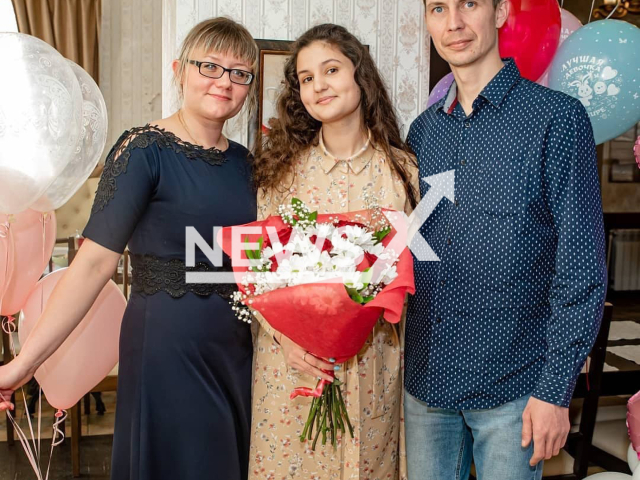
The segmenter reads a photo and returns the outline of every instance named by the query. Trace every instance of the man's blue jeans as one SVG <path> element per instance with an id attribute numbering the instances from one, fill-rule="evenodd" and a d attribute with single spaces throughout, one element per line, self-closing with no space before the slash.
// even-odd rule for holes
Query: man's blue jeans
<path id="1" fill-rule="evenodd" d="M 408 480 L 468 480 L 473 459 L 478 480 L 539 480 L 542 476 L 542 461 L 535 468 L 528 465 L 533 452 L 533 444 L 526 448 L 521 448 L 522 414 L 530 397 L 526 396 L 492 409 L 461 411 L 431 408 L 405 391 L 405 415 L 408 470 Z"/>

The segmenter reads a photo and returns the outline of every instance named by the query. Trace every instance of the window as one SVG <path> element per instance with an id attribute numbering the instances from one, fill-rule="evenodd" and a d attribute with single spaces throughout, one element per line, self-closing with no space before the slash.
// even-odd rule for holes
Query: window
<path id="1" fill-rule="evenodd" d="M 0 32 L 18 32 L 17 22 L 12 2 L 11 0 L 0 0 Z"/>

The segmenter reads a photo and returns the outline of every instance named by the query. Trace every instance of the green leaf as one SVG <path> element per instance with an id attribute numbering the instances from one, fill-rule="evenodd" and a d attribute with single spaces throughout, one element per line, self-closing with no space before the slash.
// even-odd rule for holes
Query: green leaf
<path id="1" fill-rule="evenodd" d="M 379 243 L 391 232 L 391 228 L 392 227 L 388 226 L 376 232 L 372 235 L 376 238 L 377 242 L 375 243 Z"/>
<path id="2" fill-rule="evenodd" d="M 368 287 L 370 282 L 371 282 L 373 274 L 371 267 L 370 267 L 366 269 L 361 273 L 360 279 L 363 283 L 364 284 L 363 288 L 364 288 Z"/>
<path id="3" fill-rule="evenodd" d="M 347 292 L 352 300 L 353 300 L 357 303 L 362 304 L 364 301 L 364 299 L 359 292 L 355 288 L 351 287 L 345 286 Z"/>
<path id="4" fill-rule="evenodd" d="M 250 250 L 251 249 L 246 249 L 245 251 L 248 259 L 256 259 L 254 255 L 254 251 Z M 245 241 L 244 242 L 245 244 L 249 244 L 249 237 L 245 237 Z"/>

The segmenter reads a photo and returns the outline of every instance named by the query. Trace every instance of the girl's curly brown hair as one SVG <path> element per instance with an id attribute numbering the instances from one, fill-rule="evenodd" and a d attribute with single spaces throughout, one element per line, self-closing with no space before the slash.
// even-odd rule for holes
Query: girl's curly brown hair
<path id="1" fill-rule="evenodd" d="M 291 48 L 291 55 L 285 65 L 284 88 L 277 101 L 278 120 L 273 124 L 269 135 L 256 141 L 256 150 L 253 170 L 255 186 L 262 191 L 278 188 L 286 178 L 294 173 L 294 161 L 311 145 L 317 145 L 318 132 L 322 123 L 314 119 L 306 110 L 301 100 L 299 79 L 296 72 L 297 56 L 302 49 L 317 41 L 328 43 L 336 48 L 352 62 L 355 67 L 355 80 L 361 91 L 361 112 L 363 125 L 370 129 L 372 143 L 383 151 L 393 170 L 403 182 L 407 197 L 413 208 L 417 203 L 417 194 L 411 183 L 408 167 L 415 166 L 413 157 L 393 150 L 393 148 L 406 152 L 411 152 L 401 136 L 394 108 L 388 94 L 381 76 L 368 50 L 356 37 L 347 31 L 344 27 L 332 24 L 323 24 L 311 28 L 295 41 Z"/>

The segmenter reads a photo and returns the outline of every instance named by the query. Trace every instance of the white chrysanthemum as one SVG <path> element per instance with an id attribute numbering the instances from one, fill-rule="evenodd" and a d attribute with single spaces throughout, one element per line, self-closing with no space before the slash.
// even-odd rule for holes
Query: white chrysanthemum
<path id="1" fill-rule="evenodd" d="M 342 273 L 343 282 L 346 286 L 350 288 L 354 288 L 359 291 L 364 288 L 363 278 L 362 272 L 355 271 L 357 272 L 346 272 Z"/>
<path id="2" fill-rule="evenodd" d="M 343 255 L 339 255 L 331 258 L 332 266 L 332 271 L 337 272 L 345 272 L 347 273 L 356 271 L 356 264 L 353 257 Z"/>
<path id="3" fill-rule="evenodd" d="M 398 277 L 397 269 L 395 264 L 384 269 L 381 273 L 380 283 L 387 285 L 391 283 L 394 279 Z"/>
<path id="4" fill-rule="evenodd" d="M 348 225 L 344 228 L 344 232 L 346 235 L 348 240 L 353 243 L 363 248 L 373 246 L 375 240 L 371 232 L 359 226 Z"/>
<path id="5" fill-rule="evenodd" d="M 332 235 L 331 242 L 333 246 L 331 251 L 332 255 L 342 256 L 349 257 L 355 259 L 359 258 L 363 256 L 364 252 L 363 248 L 360 246 L 355 244 L 348 239 L 343 238 L 336 230 Z"/>
<path id="6" fill-rule="evenodd" d="M 310 241 L 308 236 L 304 235 L 297 232 L 294 232 L 291 237 L 284 249 L 295 254 L 300 254 L 305 255 L 312 252 L 312 251 L 316 250 L 315 246 Z"/>
<path id="7" fill-rule="evenodd" d="M 377 243 L 379 244 L 372 245 L 366 248 L 365 247 L 365 251 L 376 256 L 379 256 L 384 252 L 385 248 L 381 243 Z"/>
<path id="8" fill-rule="evenodd" d="M 280 242 L 276 242 L 270 247 L 266 247 L 262 252 L 263 257 L 267 258 L 271 258 L 276 255 L 281 253 L 284 251 L 284 247 Z"/>
<path id="9" fill-rule="evenodd" d="M 323 223 L 321 224 L 317 224 L 314 228 L 310 229 L 309 235 L 317 235 L 318 238 L 326 239 L 330 239 L 335 229 L 335 226 L 329 223 Z"/>

